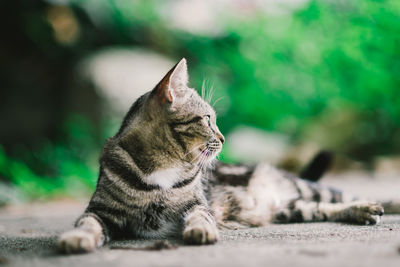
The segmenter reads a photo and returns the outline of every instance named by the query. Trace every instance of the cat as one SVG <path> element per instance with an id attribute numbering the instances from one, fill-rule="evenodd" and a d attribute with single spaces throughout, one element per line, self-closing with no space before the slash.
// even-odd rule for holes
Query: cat
<path id="1" fill-rule="evenodd" d="M 116 135 L 106 140 L 100 159 L 100 172 L 96 189 L 83 215 L 76 221 L 75 228 L 61 235 L 57 243 L 59 250 L 66 253 L 89 252 L 94 250 L 110 240 L 121 238 L 159 238 L 180 237 L 185 244 L 203 245 L 216 243 L 219 238 L 219 228 L 229 228 L 261 226 L 273 223 L 307 222 L 312 221 L 330 221 L 363 224 L 378 224 L 384 208 L 378 203 L 357 200 L 336 190 L 294 176 L 276 169 L 265 163 L 253 165 L 230 165 L 215 160 L 225 140 L 216 124 L 216 114 L 212 107 L 193 89 L 188 87 L 188 76 L 186 59 L 182 59 L 165 76 L 154 89 L 140 97 L 131 107 Z M 319 170 L 311 179 L 315 180 L 323 173 Z"/>

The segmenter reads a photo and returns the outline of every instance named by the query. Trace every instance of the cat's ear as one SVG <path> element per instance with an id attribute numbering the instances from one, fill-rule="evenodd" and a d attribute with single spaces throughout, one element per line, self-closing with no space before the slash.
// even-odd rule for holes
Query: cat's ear
<path id="1" fill-rule="evenodd" d="M 187 89 L 188 77 L 186 58 L 183 58 L 172 68 L 158 84 L 154 90 L 154 92 L 159 99 L 163 102 L 167 102 L 172 103 L 176 97 L 183 93 L 181 92 Z"/>

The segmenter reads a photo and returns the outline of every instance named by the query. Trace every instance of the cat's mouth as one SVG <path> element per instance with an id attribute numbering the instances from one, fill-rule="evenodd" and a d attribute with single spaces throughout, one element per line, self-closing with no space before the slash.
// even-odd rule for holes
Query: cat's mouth
<path id="1" fill-rule="evenodd" d="M 191 151 L 191 152 L 186 153 L 185 156 L 191 154 L 191 158 L 189 161 L 193 164 L 198 164 L 203 165 L 208 163 L 214 159 L 222 149 L 222 143 L 216 140 L 217 141 L 211 141 L 204 144 L 200 144 L 196 146 Z"/>
<path id="2" fill-rule="evenodd" d="M 221 142 L 217 141 L 215 141 L 207 143 L 206 148 L 207 151 L 211 152 L 211 154 L 217 154 L 221 151 L 222 147 L 222 146 Z"/>
<path id="3" fill-rule="evenodd" d="M 222 146 L 220 142 L 210 142 L 198 148 L 198 155 L 195 159 L 199 162 L 206 161 L 215 158 L 222 148 Z"/>

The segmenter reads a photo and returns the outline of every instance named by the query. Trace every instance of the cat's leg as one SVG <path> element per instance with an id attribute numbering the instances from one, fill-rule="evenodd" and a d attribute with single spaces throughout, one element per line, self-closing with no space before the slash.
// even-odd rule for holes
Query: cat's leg
<path id="1" fill-rule="evenodd" d="M 75 225 L 75 229 L 64 233 L 58 238 L 57 246 L 60 252 L 67 253 L 73 253 L 90 252 L 103 245 L 105 241 L 109 239 L 105 226 L 101 221 L 99 217 L 92 213 L 85 213 L 78 219 Z"/>
<path id="2" fill-rule="evenodd" d="M 380 204 L 366 201 L 357 201 L 342 203 L 311 202 L 302 200 L 297 200 L 292 202 L 286 207 L 276 211 L 273 217 L 275 222 L 279 223 L 300 222 L 308 222 L 325 221 L 342 222 L 356 224 L 373 225 L 379 223 L 384 211 Z"/>
<path id="3" fill-rule="evenodd" d="M 201 205 L 197 205 L 190 210 L 187 214 L 185 218 L 185 222 L 183 234 L 183 239 L 185 243 L 190 244 L 198 245 L 207 244 L 212 244 L 218 241 L 219 235 L 215 219 L 211 213 L 208 207 Z"/>

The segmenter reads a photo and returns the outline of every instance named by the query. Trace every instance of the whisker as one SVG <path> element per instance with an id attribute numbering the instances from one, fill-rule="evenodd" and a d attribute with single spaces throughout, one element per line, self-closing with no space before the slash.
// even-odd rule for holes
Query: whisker
<path id="1" fill-rule="evenodd" d="M 204 151 L 208 149 L 206 148 L 205 148 L 202 150 L 201 151 L 195 158 L 193 158 L 191 162 L 192 162 L 192 163 L 196 160 L 201 156 L 202 156 Z"/>
<path id="2" fill-rule="evenodd" d="M 201 154 L 201 158 L 199 162 L 198 161 L 198 165 L 202 167 L 202 166 L 207 159 L 208 148 L 207 147 L 201 152 L 200 156 Z"/>
<path id="3" fill-rule="evenodd" d="M 203 99 L 207 102 L 211 104 L 211 100 L 213 96 L 214 92 L 214 88 L 213 85 L 209 86 L 209 82 L 206 80 L 203 81 L 202 92 L 203 95 L 203 89 L 204 91 L 204 95 Z"/>
<path id="4" fill-rule="evenodd" d="M 193 175 L 198 171 L 200 170 L 201 172 L 201 166 L 202 165 L 198 164 L 197 165 L 198 168 L 193 168 L 191 172 L 189 173 L 192 175 Z M 200 161 L 201 162 L 203 159 L 200 160 Z"/>
<path id="5" fill-rule="evenodd" d="M 201 158 L 202 153 L 201 151 L 198 155 L 191 160 L 191 163 L 194 163 L 200 156 Z"/>
<path id="6" fill-rule="evenodd" d="M 195 172 L 199 172 L 197 171 L 201 170 L 201 166 L 197 164 L 196 166 L 199 168 L 194 167 L 196 168 L 194 168 L 190 171 L 190 175 L 193 175 L 197 173 Z"/>
<path id="7" fill-rule="evenodd" d="M 204 170 L 204 167 L 207 160 L 207 158 L 205 155 L 202 159 L 200 166 L 201 169 Z"/>
<path id="8" fill-rule="evenodd" d="M 205 99 L 205 80 L 203 80 L 202 85 L 201 91 L 201 95 L 202 99 Z"/>
<path id="9" fill-rule="evenodd" d="M 228 96 L 222 96 L 220 97 L 215 101 L 214 102 L 212 105 L 212 107 L 216 107 L 214 106 L 221 100 L 227 97 Z"/>
<path id="10" fill-rule="evenodd" d="M 202 146 L 204 144 L 200 144 L 196 146 L 195 147 L 185 154 L 184 153 L 184 157 L 185 157 L 194 151 Z"/>
<path id="11" fill-rule="evenodd" d="M 207 102 L 210 103 L 211 103 L 211 101 L 214 95 L 214 88 L 212 85 L 210 88 L 208 97 Z"/>

